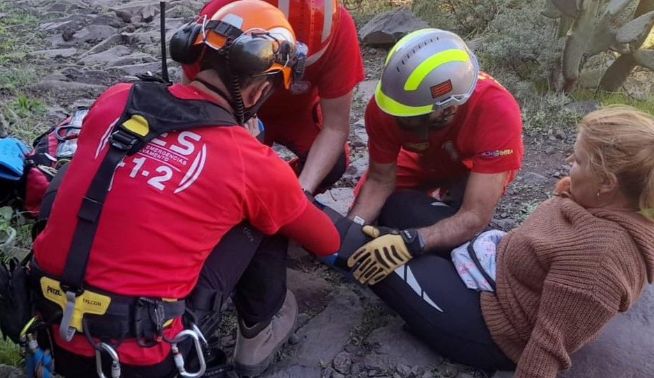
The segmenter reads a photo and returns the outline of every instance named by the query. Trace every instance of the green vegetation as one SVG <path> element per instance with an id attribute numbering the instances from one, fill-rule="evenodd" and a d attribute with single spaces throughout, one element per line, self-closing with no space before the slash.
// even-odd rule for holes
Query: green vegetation
<path id="1" fill-rule="evenodd" d="M 21 90 L 18 95 L 3 97 L 0 94 L 0 113 L 9 126 L 7 133 L 28 142 L 33 140 L 42 131 L 46 110 L 46 106 L 43 100 L 31 96 Z"/>
<path id="2" fill-rule="evenodd" d="M 34 26 L 37 25 L 39 20 L 34 16 L 24 12 L 13 12 L 9 6 L 11 2 L 0 3 L 0 12 L 8 14 L 4 17 L 0 18 L 0 64 L 5 64 L 13 62 L 19 62 L 25 58 L 25 54 L 30 48 L 31 43 L 38 41 L 38 35 L 34 31 Z"/>
<path id="3" fill-rule="evenodd" d="M 8 251 L 14 244 L 16 236 L 16 231 L 11 223 L 13 215 L 13 210 L 10 206 L 5 206 L 0 209 L 0 257 L 7 254 L 10 251 Z"/>
<path id="4" fill-rule="evenodd" d="M 343 2 L 354 18 L 359 27 L 363 25 L 377 15 L 385 11 L 391 10 L 395 7 L 394 2 L 387 0 L 376 0 L 372 1 L 368 0 L 344 0 Z"/>
<path id="5" fill-rule="evenodd" d="M 471 37 L 479 34 L 485 31 L 498 12 L 501 6 L 504 6 L 504 0 L 445 0 L 441 1 L 427 0 L 413 0 L 413 11 L 432 26 L 447 30 L 451 30 L 464 37 Z"/>
<path id="6" fill-rule="evenodd" d="M 29 51 L 35 49 L 34 44 L 38 42 L 40 37 L 39 32 L 35 30 L 39 22 L 38 18 L 29 13 L 18 10 L 10 6 L 11 2 L 1 2 L 0 7 L 0 13 L 5 14 L 0 19 L 0 134 L 4 132 L 30 142 L 38 133 L 39 125 L 42 124 L 46 110 L 45 101 L 29 91 L 29 85 L 35 82 L 37 75 L 36 69 L 26 58 Z"/>
<path id="7" fill-rule="evenodd" d="M 575 88 L 585 64 L 589 57 L 609 51 L 614 55 L 614 60 L 605 68 L 597 87 L 608 92 L 619 90 L 634 68 L 640 65 L 654 70 L 654 52 L 646 42 L 654 24 L 654 0 L 628 0 L 624 1 L 594 0 L 588 1 L 583 4 L 551 0 L 546 2 L 544 15 L 559 20 L 557 38 L 565 37 L 565 45 L 561 59 L 561 81 L 557 83 L 557 89 L 569 92 Z"/>
<path id="8" fill-rule="evenodd" d="M 537 94 L 521 99 L 521 106 L 523 117 L 524 131 L 533 135 L 535 133 L 542 135 L 552 133 L 554 129 L 560 129 L 573 128 L 578 120 L 580 116 L 571 109 L 566 108 L 565 105 L 571 102 L 570 98 L 562 94 L 552 93 L 547 93 L 541 95 Z"/>
<path id="9" fill-rule="evenodd" d="M 607 105 L 622 104 L 628 105 L 636 108 L 642 111 L 654 114 L 654 96 L 650 96 L 644 100 L 640 100 L 621 92 L 614 92 L 594 91 L 583 89 L 579 89 L 571 94 L 571 97 L 578 101 L 593 100 L 598 101 L 601 105 L 605 106 Z"/>
<path id="10" fill-rule="evenodd" d="M 15 93 L 27 85 L 33 82 L 37 78 L 37 74 L 34 68 L 30 66 L 22 65 L 18 68 L 17 65 L 8 65 L 8 67 L 0 67 L 0 90 L 5 91 L 8 93 Z"/>
<path id="11" fill-rule="evenodd" d="M 10 256 L 22 258 L 27 254 L 31 247 L 32 240 L 31 233 L 31 229 L 32 223 L 24 217 L 21 213 L 9 206 L 0 207 L 0 259 Z"/>
<path id="12" fill-rule="evenodd" d="M 5 340 L 3 336 L 0 333 L 0 364 L 3 364 L 13 366 L 19 366 L 22 360 L 19 347 L 10 340 L 8 339 Z"/>

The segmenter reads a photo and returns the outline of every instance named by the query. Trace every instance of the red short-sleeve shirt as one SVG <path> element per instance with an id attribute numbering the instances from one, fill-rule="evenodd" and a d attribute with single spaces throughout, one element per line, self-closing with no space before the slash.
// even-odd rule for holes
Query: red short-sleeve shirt
<path id="1" fill-rule="evenodd" d="M 282 143 L 302 152 L 307 152 L 315 137 L 316 132 L 306 132 L 302 129 L 316 125 L 321 126 L 320 115 L 315 112 L 315 105 L 323 98 L 328 99 L 340 97 L 352 91 L 364 77 L 363 65 L 356 28 L 351 14 L 341 5 L 340 18 L 329 46 L 316 62 L 307 67 L 302 81 L 307 83 L 304 90 L 300 93 L 292 93 L 286 90 L 278 90 L 262 107 L 258 112 L 266 127 L 266 141 Z M 236 0 L 213 0 L 202 9 L 199 15 L 212 15 L 223 6 Z M 184 72 L 188 78 L 194 78 L 199 70 L 199 65 L 183 65 Z M 296 35 L 297 39 L 301 42 L 305 39 L 303 35 Z"/>
<path id="2" fill-rule="evenodd" d="M 242 126 L 222 127 L 216 126 L 166 134 L 156 138 L 137 153 L 124 159 L 117 169 L 101 215 L 86 274 L 86 282 L 90 286 L 121 295 L 169 298 L 185 298 L 194 287 L 205 260 L 227 231 L 245 220 L 266 234 L 272 234 L 293 221 L 304 211 L 308 203 L 291 168 L 268 147 L 258 142 Z M 93 176 L 107 152 L 107 139 L 111 128 L 121 115 L 128 99 L 131 84 L 119 84 L 109 89 L 98 99 L 85 119 L 76 154 L 57 195 L 47 227 L 34 242 L 35 257 L 42 270 L 57 276 L 62 274 L 77 220 L 80 205 Z M 127 340 L 120 347 L 121 361 L 142 365 L 161 361 L 169 352 L 169 344 L 162 343 L 146 351 Z M 169 91 L 180 99 L 211 100 L 207 95 L 191 86 L 173 85 Z M 59 343 L 64 347 L 86 355 L 93 355 L 92 349 L 83 337 L 77 337 L 72 343 Z M 179 331 L 179 324 L 169 332 Z"/>
<path id="3" fill-rule="evenodd" d="M 393 117 L 383 112 L 372 97 L 366 109 L 365 122 L 369 138 L 369 154 L 372 161 L 382 164 L 395 162 L 401 149 L 417 153 L 420 157 L 420 165 L 429 170 L 431 178 L 445 180 L 463 175 L 468 172 L 487 173 L 497 173 L 520 169 L 523 155 L 521 110 L 511 94 L 488 74 L 482 73 L 475 90 L 469 101 L 459 109 L 451 126 L 443 130 L 430 132 L 427 138 L 422 138 L 398 127 Z"/>

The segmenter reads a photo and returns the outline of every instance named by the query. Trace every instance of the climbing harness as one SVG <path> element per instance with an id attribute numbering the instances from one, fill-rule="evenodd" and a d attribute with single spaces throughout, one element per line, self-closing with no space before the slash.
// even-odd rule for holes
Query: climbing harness
<path id="1" fill-rule="evenodd" d="M 98 377 L 105 378 L 102 366 L 104 353 L 111 358 L 111 378 L 118 378 L 121 374 L 120 356 L 115 348 L 125 339 L 135 339 L 140 346 L 149 347 L 161 342 L 170 342 L 175 364 L 181 376 L 192 378 L 202 376 L 207 368 L 201 343 L 207 345 L 205 337 L 194 324 L 179 333 L 171 340 L 167 340 L 163 333 L 173 320 L 182 316 L 186 311 L 185 299 L 167 300 L 160 298 L 133 297 L 114 294 L 86 285 L 84 280 L 93 242 L 103 208 L 116 167 L 125 157 L 136 153 L 153 139 L 164 133 L 209 126 L 233 126 L 238 125 L 232 114 L 211 102 L 199 100 L 181 100 L 172 95 L 164 84 L 153 82 L 137 82 L 132 87 L 124 113 L 112 129 L 108 142 L 108 151 L 95 174 L 83 199 L 63 273 L 60 277 L 54 277 L 40 270 L 38 262 L 32 259 L 30 281 L 36 289 L 37 310 L 48 317 L 47 325 L 59 323 L 59 335 L 65 341 L 71 341 L 76 334 L 83 334 L 96 351 L 96 369 Z M 200 368 L 195 372 L 188 372 L 178 344 L 189 339 L 192 341 Z M 176 109 L 163 115 L 161 109 Z"/>

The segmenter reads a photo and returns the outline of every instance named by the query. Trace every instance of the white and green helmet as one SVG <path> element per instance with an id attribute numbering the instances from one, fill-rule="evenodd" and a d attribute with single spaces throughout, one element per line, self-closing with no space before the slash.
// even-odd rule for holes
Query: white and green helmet
<path id="1" fill-rule="evenodd" d="M 430 28 L 416 31 L 405 36 L 392 48 L 386 59 L 383 73 L 375 92 L 375 99 L 382 111 L 393 116 L 406 117 L 425 115 L 435 110 L 443 109 L 453 105 L 463 105 L 469 98 L 475 89 L 479 73 L 479 66 L 475 56 L 460 37 L 453 33 L 438 29 Z"/>

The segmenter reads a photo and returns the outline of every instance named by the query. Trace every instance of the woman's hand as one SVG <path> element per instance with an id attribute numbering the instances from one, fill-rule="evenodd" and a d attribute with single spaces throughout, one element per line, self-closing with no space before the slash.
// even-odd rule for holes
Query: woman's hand
<path id="1" fill-rule="evenodd" d="M 569 176 L 567 176 L 561 179 L 555 184 L 554 195 L 559 196 L 565 198 L 571 198 L 572 200 L 571 187 L 571 180 Z"/>

